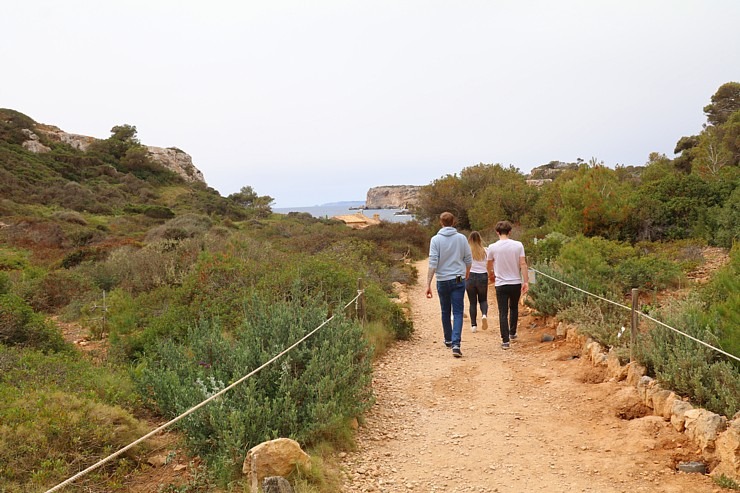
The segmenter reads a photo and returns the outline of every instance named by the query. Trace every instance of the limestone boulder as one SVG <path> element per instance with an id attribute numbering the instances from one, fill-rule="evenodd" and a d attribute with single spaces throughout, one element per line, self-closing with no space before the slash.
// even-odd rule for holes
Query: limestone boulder
<path id="1" fill-rule="evenodd" d="M 288 438 L 278 438 L 258 445 L 249 450 L 244 461 L 242 471 L 248 477 L 253 493 L 258 493 L 260 484 L 264 478 L 272 476 L 286 476 L 295 470 L 297 466 L 308 468 L 311 461 L 310 456 L 304 452 L 296 441 Z"/>
<path id="2" fill-rule="evenodd" d="M 627 375 L 626 382 L 633 386 L 637 386 L 641 378 L 646 375 L 647 371 L 645 367 L 635 362 L 632 362 L 627 364 Z"/>
<path id="3" fill-rule="evenodd" d="M 641 399 L 644 404 L 649 406 L 648 393 L 648 389 L 652 388 L 656 383 L 654 379 L 648 376 L 642 376 L 639 380 L 637 384 L 637 390 L 639 395 Z"/>
<path id="4" fill-rule="evenodd" d="M 174 147 L 170 148 L 165 148 L 150 146 L 146 146 L 152 160 L 176 173 L 187 182 L 197 182 L 206 183 L 202 172 L 193 165 L 192 157 L 183 151 Z"/>
<path id="5" fill-rule="evenodd" d="M 715 448 L 715 443 L 718 437 L 727 427 L 727 418 L 703 409 L 692 409 L 685 412 L 685 434 L 690 438 L 704 451 L 712 452 Z"/>
<path id="6" fill-rule="evenodd" d="M 622 366 L 618 356 L 614 350 L 610 350 L 607 356 L 607 367 L 609 376 L 616 381 L 622 381 L 626 379 L 628 370 L 627 366 Z"/>
<path id="7" fill-rule="evenodd" d="M 675 398 L 671 410 L 671 415 L 670 419 L 671 423 L 676 431 L 681 432 L 685 431 L 686 413 L 694 408 L 690 403 L 689 403 Z"/>
<path id="8" fill-rule="evenodd" d="M 716 456 L 719 460 L 718 464 L 712 471 L 712 476 L 724 475 L 736 481 L 740 481 L 740 418 L 735 418 L 729 425 L 727 429 L 719 435 L 716 441 Z"/>
<path id="9" fill-rule="evenodd" d="M 654 414 L 661 416 L 665 419 L 669 420 L 671 416 L 673 403 L 675 401 L 676 397 L 675 393 L 660 388 L 656 386 L 649 395 L 649 406 L 654 410 Z"/>

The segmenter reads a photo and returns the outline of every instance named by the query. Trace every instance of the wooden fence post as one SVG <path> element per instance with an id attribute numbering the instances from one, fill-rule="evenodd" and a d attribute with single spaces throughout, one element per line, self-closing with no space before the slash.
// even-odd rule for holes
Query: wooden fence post
<path id="1" fill-rule="evenodd" d="M 365 320 L 365 308 L 364 287 L 362 278 L 358 278 L 358 297 L 356 306 L 357 308 L 357 314 L 358 318 L 364 326 Z"/>
<path id="2" fill-rule="evenodd" d="M 639 291 L 636 287 L 631 290 L 632 297 L 631 316 L 632 314 L 631 323 L 630 352 L 630 362 L 634 362 L 634 357 L 635 345 L 637 340 L 638 328 L 638 313 Z"/>

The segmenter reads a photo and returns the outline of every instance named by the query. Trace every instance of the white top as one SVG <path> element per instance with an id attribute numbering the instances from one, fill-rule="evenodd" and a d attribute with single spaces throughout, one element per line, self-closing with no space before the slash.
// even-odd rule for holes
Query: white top
<path id="1" fill-rule="evenodd" d="M 487 268 L 488 254 L 489 250 L 487 247 L 483 247 L 486 252 L 486 257 L 482 260 L 476 260 L 473 258 L 472 264 L 470 272 L 473 273 L 479 273 L 477 274 L 487 273 Z"/>
<path id="2" fill-rule="evenodd" d="M 510 239 L 501 239 L 490 245 L 488 249 L 488 260 L 494 260 L 493 264 L 495 279 L 495 286 L 517 284 L 521 284 L 522 280 L 520 270 L 520 259 L 525 256 L 524 248 L 522 243 L 518 241 Z"/>

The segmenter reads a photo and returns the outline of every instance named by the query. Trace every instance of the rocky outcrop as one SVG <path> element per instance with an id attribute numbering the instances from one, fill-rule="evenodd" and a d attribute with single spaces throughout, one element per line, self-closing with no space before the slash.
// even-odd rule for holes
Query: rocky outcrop
<path id="1" fill-rule="evenodd" d="M 50 140 L 64 143 L 74 148 L 84 152 L 88 150 L 89 146 L 98 139 L 93 137 L 68 133 L 52 125 L 36 124 L 36 130 L 41 133 L 42 133 Z"/>
<path id="2" fill-rule="evenodd" d="M 193 164 L 191 156 L 179 149 L 173 147 L 169 148 L 164 148 L 147 146 L 150 157 L 156 162 L 173 171 L 187 182 L 200 182 L 205 183 L 204 177 L 201 171 L 196 168 Z"/>
<path id="3" fill-rule="evenodd" d="M 578 169 L 579 163 L 568 163 L 557 161 L 552 161 L 548 163 L 534 168 L 530 171 L 528 183 L 532 181 L 531 185 L 541 185 L 550 181 L 565 171 Z"/>
<path id="4" fill-rule="evenodd" d="M 695 445 L 708 462 L 715 464 L 711 472 L 712 476 L 724 475 L 735 481 L 740 480 L 740 411 L 731 419 L 701 408 L 696 408 L 672 392 L 662 388 L 655 379 L 645 375 L 645 368 L 635 363 L 626 364 L 627 371 L 626 383 L 636 389 L 639 399 L 652 414 L 671 424 L 676 431 L 684 433 Z M 601 366 L 606 359 L 608 368 L 607 377 L 618 381 L 622 379 L 624 368 L 608 364 L 609 355 L 599 349 L 600 345 L 587 337 L 581 351 L 593 365 Z M 569 326 L 567 330 L 567 341 L 582 344 L 584 336 L 579 335 L 577 328 Z"/>
<path id="5" fill-rule="evenodd" d="M 403 185 L 397 185 L 393 186 L 386 186 L 374 187 L 368 190 L 365 205 L 365 209 L 406 209 L 415 205 L 418 200 L 418 196 L 421 186 Z"/>
<path id="6" fill-rule="evenodd" d="M 150 146 L 146 146 L 151 159 L 155 162 L 174 172 L 188 182 L 198 182 L 205 183 L 203 173 L 194 166 L 191 156 L 176 147 L 165 148 Z M 87 151 L 91 144 L 97 140 L 96 138 L 77 134 L 70 134 L 52 125 L 38 124 L 35 127 L 36 132 L 41 133 L 49 141 L 61 142 L 83 152 Z M 29 129 L 23 129 L 24 134 L 29 138 L 23 143 L 23 147 L 34 153 L 42 153 L 52 150 L 40 142 L 38 135 Z"/>
<path id="7" fill-rule="evenodd" d="M 43 153 L 51 151 L 51 149 L 43 144 L 39 141 L 39 137 L 34 132 L 29 129 L 22 129 L 22 133 L 27 136 L 28 140 L 23 142 L 22 147 L 31 152 L 36 153 Z"/>

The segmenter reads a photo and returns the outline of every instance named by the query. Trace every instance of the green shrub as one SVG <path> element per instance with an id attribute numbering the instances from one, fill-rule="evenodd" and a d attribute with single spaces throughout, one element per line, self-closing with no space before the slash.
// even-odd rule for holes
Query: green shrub
<path id="1" fill-rule="evenodd" d="M 72 393 L 29 390 L 21 392 L 11 387 L 0 388 L 0 401 L 4 402 L 0 410 L 0 491 L 44 491 L 78 472 L 80 466 L 91 464 L 130 443 L 147 432 L 147 428 L 124 410 L 82 398 Z M 130 457 L 135 452 L 133 448 L 125 454 Z"/>
<path id="2" fill-rule="evenodd" d="M 551 232 L 541 239 L 528 245 L 527 250 L 528 260 L 533 263 L 547 263 L 557 258 L 563 245 L 572 239 L 571 238 L 559 232 Z"/>
<path id="3" fill-rule="evenodd" d="M 147 233 L 146 240 L 150 242 L 163 239 L 168 240 L 172 239 L 179 240 L 192 237 L 203 234 L 209 230 L 212 226 L 213 222 L 209 217 L 195 214 L 185 214 L 171 219 L 164 224 L 154 228 Z"/>
<path id="4" fill-rule="evenodd" d="M 18 270 L 23 269 L 29 265 L 29 253 L 25 251 L 21 251 L 5 247 L 0 247 L 0 270 Z"/>
<path id="5" fill-rule="evenodd" d="M 59 331 L 55 325 L 45 320 L 43 316 L 34 312 L 32 308 L 21 298 L 14 294 L 0 295 L 0 343 L 7 345 L 32 347 L 46 350 L 57 351 L 65 349 L 66 345 Z"/>
<path id="6" fill-rule="evenodd" d="M 88 224 L 84 217 L 79 212 L 73 211 L 56 211 L 50 216 L 54 219 L 61 221 L 68 222 L 74 224 L 85 226 Z"/>
<path id="7" fill-rule="evenodd" d="M 629 329 L 631 322 L 631 312 L 606 302 L 593 298 L 589 298 L 584 302 L 578 302 L 571 305 L 557 313 L 558 318 L 566 322 L 570 322 L 578 325 L 579 332 L 586 334 L 606 347 L 616 348 L 623 354 L 628 354 L 630 332 L 627 330 L 620 335 L 621 327 Z"/>
<path id="8" fill-rule="evenodd" d="M 584 303 L 588 296 L 564 285 L 543 275 L 536 275 L 536 283 L 532 284 L 529 293 L 526 303 L 542 315 L 549 316 L 553 316 L 575 303 Z M 569 276 L 553 265 L 534 265 L 533 268 L 556 279 L 570 284 L 575 286 L 579 286 L 585 276 L 573 274 Z"/>
<path id="9" fill-rule="evenodd" d="M 692 402 L 709 410 L 730 417 L 740 410 L 740 374 L 735 365 L 711 349 L 669 329 L 647 321 L 648 333 L 638 339 L 639 343 L 636 347 L 638 357 L 665 386 L 679 394 L 690 398 Z M 668 310 L 664 322 L 668 325 L 709 344 L 716 347 L 719 341 L 719 335 L 716 328 L 704 325 L 704 308 L 695 298 L 681 303 L 676 309 Z"/>
<path id="10" fill-rule="evenodd" d="M 126 372 L 106 367 L 98 367 L 74 351 L 47 353 L 32 349 L 0 346 L 0 386 L 11 386 L 25 392 L 35 388 L 78 394 L 84 398 L 111 405 L 133 408 L 139 403 L 135 388 Z"/>
<path id="11" fill-rule="evenodd" d="M 84 297 L 93 287 L 89 279 L 77 273 L 62 269 L 49 272 L 45 275 L 38 277 L 29 283 L 27 287 L 26 296 L 35 311 L 52 312 L 64 307 L 76 299 Z"/>
<path id="12" fill-rule="evenodd" d="M 0 295 L 4 295 L 11 292 L 12 284 L 9 276 L 7 273 L 0 271 Z"/>
<path id="13" fill-rule="evenodd" d="M 675 263 L 657 255 L 646 255 L 638 257 L 632 257 L 626 258 L 616 266 L 615 272 L 617 281 L 623 292 L 628 289 L 635 288 L 646 290 L 650 290 L 657 289 L 662 290 L 677 285 L 681 275 L 680 267 Z"/>
<path id="14" fill-rule="evenodd" d="M 182 284 L 192 269 L 200 250 L 200 244 L 193 241 L 184 241 L 180 242 L 164 240 L 147 245 L 143 248 L 136 248 L 129 246 L 122 247 L 111 252 L 101 268 L 100 275 L 112 280 L 113 284 L 121 287 L 133 293 L 142 293 L 162 286 Z"/>
<path id="15" fill-rule="evenodd" d="M 197 306 L 191 307 L 186 301 L 186 297 L 182 288 L 172 287 L 163 287 L 135 296 L 123 290 L 118 289 L 111 292 L 107 299 L 108 305 L 107 327 L 110 337 L 111 350 L 110 358 L 125 361 L 135 359 L 149 347 L 158 344 L 162 338 L 171 338 L 179 341 L 198 317 L 192 313 L 198 311 Z M 91 311 L 89 307 L 83 314 L 89 318 L 101 316 L 98 312 Z"/>
<path id="16" fill-rule="evenodd" d="M 139 401 L 128 374 L 96 366 L 73 351 L 49 354 L 34 350 L 0 345 L 0 458 L 0 491 L 16 492 L 43 491 L 78 472 L 81 466 L 89 465 L 146 433 L 145 425 L 138 423 L 124 408 L 136 408 Z M 119 463 L 113 467 L 124 467 Z"/>
<path id="17" fill-rule="evenodd" d="M 704 313 L 703 324 L 717 328 L 720 347 L 727 352 L 740 357 L 740 244 L 730 252 L 730 263 L 715 273 L 711 281 L 701 293 L 704 309 Z M 740 364 L 736 365 L 740 370 Z"/>
<path id="18" fill-rule="evenodd" d="M 281 437 L 291 437 L 303 443 L 315 442 L 345 426 L 349 419 L 367 410 L 372 405 L 370 350 L 359 325 L 343 316 L 339 307 L 334 313 L 335 318 L 288 354 L 197 412 L 179 422 L 178 426 L 185 431 L 192 450 L 208 460 L 212 469 L 219 470 L 222 483 L 231 480 L 241 467 L 245 450 L 265 440 Z M 308 293 L 293 291 L 291 300 L 279 303 L 253 298 L 246 304 L 243 324 L 231 335 L 226 334 L 215 324 L 205 322 L 189 331 L 183 343 L 165 342 L 151 348 L 136 372 L 137 381 L 148 402 L 167 417 L 176 416 L 255 369 L 326 321 L 328 307 L 322 303 L 316 303 Z"/>

